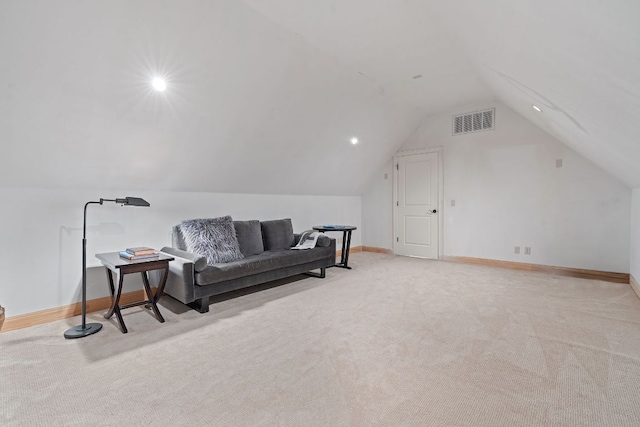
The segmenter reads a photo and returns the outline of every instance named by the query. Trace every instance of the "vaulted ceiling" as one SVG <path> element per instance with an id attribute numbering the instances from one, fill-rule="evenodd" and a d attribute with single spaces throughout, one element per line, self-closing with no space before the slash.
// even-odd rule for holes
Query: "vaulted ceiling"
<path id="1" fill-rule="evenodd" d="M 553 1 L 495 0 L 476 1 L 374 0 L 309 1 L 287 0 L 201 1 L 88 1 L 5 0 L 0 3 L 0 135 L 3 154 L 0 159 L 0 186 L 13 187 L 103 188 L 301 194 L 360 194 L 368 181 L 427 116 L 468 104 L 498 99 L 629 185 L 640 188 L 640 77 L 640 3 L 628 1 Z M 165 77 L 169 86 L 164 93 L 153 93 L 148 82 L 156 75 Z M 348 141 L 354 135 L 362 141 L 353 147 Z M 542 113 L 535 112 L 530 105 L 540 105 Z"/>

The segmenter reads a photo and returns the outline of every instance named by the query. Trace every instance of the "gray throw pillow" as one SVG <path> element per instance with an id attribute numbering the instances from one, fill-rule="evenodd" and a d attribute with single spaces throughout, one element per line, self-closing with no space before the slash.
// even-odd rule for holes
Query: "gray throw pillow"
<path id="1" fill-rule="evenodd" d="M 257 220 L 250 220 L 246 221 L 234 221 L 234 227 L 236 232 L 236 236 L 238 240 L 241 253 L 245 256 L 257 255 L 265 251 L 264 250 L 260 222 Z"/>
<path id="2" fill-rule="evenodd" d="M 294 243 L 294 234 L 291 219 L 287 219 L 264 221 L 261 222 L 262 235 L 264 243 L 264 249 L 270 251 L 274 250 L 287 249 L 292 247 Z"/>
<path id="3" fill-rule="evenodd" d="M 217 218 L 186 220 L 181 223 L 180 228 L 188 251 L 199 254 L 205 257 L 209 265 L 233 261 L 244 258 L 240 251 L 231 216 L 226 216 Z"/>

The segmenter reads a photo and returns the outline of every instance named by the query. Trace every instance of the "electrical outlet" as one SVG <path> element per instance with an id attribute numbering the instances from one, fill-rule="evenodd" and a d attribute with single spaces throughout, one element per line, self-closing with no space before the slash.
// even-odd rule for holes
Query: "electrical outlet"
<path id="1" fill-rule="evenodd" d="M 450 204 L 451 206 L 455 206 L 456 204 L 456 203 L 455 199 L 451 199 Z"/>
<path id="2" fill-rule="evenodd" d="M 520 248 L 519 246 L 515 246 L 514 249 L 514 253 L 516 254 L 520 254 Z"/>
<path id="3" fill-rule="evenodd" d="M 524 248 L 525 250 L 525 255 L 531 255 L 531 247 L 526 247 Z"/>
<path id="4" fill-rule="evenodd" d="M 337 243 L 338 245 L 342 244 L 343 239 L 342 237 L 338 237 L 337 239 Z"/>

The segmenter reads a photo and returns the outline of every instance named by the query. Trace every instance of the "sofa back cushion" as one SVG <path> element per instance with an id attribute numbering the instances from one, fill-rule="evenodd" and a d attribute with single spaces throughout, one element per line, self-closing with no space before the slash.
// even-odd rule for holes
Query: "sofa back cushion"
<path id="1" fill-rule="evenodd" d="M 294 243 L 294 237 L 291 219 L 287 218 L 287 219 L 264 221 L 260 222 L 262 232 L 262 236 L 264 244 L 264 250 L 268 250 L 270 251 L 291 248 Z"/>
<path id="2" fill-rule="evenodd" d="M 187 251 L 195 253 L 204 256 L 207 260 L 207 264 L 212 265 L 212 264 L 229 262 L 244 258 L 240 250 L 233 223 L 231 216 L 203 219 L 196 219 L 183 221 L 180 226 L 180 230 L 184 239 Z"/>
<path id="3" fill-rule="evenodd" d="M 264 252 L 264 248 L 260 223 L 258 220 L 249 220 L 247 221 L 235 221 L 233 222 L 236 234 L 239 244 L 240 251 L 245 257 L 247 256 L 256 255 Z"/>

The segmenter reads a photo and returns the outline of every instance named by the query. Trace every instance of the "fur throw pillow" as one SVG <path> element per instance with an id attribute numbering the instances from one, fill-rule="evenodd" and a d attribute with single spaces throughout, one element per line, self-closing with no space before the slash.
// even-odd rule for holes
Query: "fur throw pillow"
<path id="1" fill-rule="evenodd" d="M 188 251 L 204 256 L 207 260 L 208 265 L 233 261 L 244 258 L 240 250 L 233 223 L 232 216 L 223 216 L 225 217 L 202 219 L 195 219 L 183 221 L 180 226 L 186 245 Z"/>

